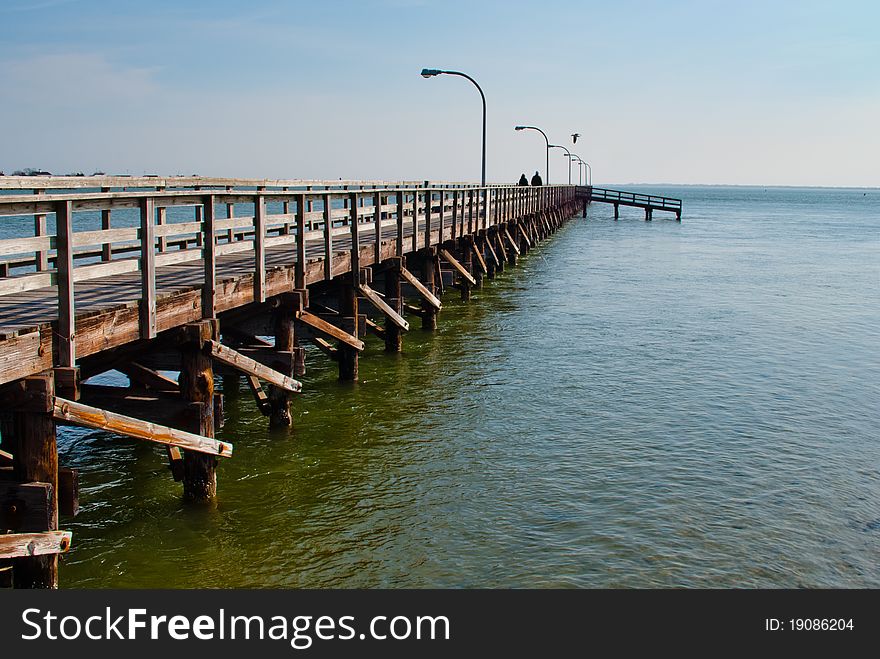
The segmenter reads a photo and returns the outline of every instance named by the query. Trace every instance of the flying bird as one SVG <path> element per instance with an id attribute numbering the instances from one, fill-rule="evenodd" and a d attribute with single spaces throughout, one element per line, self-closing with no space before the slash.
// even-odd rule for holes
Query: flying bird
<path id="1" fill-rule="evenodd" d="M 574 144 L 575 143 L 576 143 L 578 138 L 580 135 L 579 133 L 575 133 L 571 135 Z"/>

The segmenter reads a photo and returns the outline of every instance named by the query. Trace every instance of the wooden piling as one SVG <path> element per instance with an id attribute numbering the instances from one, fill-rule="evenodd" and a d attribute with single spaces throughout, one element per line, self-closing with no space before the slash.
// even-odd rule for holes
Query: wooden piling
<path id="1" fill-rule="evenodd" d="M 276 352 L 293 353 L 297 350 L 295 330 L 295 322 L 299 299 L 297 295 L 283 295 L 275 312 L 274 327 Z M 288 427 L 292 425 L 292 418 L 290 412 L 291 391 L 270 384 L 268 393 L 269 415 L 269 428 L 277 428 Z M 276 363 L 271 364 L 272 368 L 290 377 L 294 376 L 294 360 L 279 359 Z"/>
<path id="2" fill-rule="evenodd" d="M 400 256 L 388 260 L 384 275 L 385 279 L 385 302 L 399 314 L 403 313 L 400 270 L 401 260 Z M 396 323 L 385 321 L 385 352 L 402 352 L 402 330 Z"/>
<path id="3" fill-rule="evenodd" d="M 181 355 L 181 365 L 179 385 L 183 400 L 193 403 L 188 431 L 210 438 L 215 437 L 214 408 L 214 376 L 210 353 L 204 348 L 212 341 L 219 339 L 217 320 L 213 319 L 187 325 L 182 328 L 180 351 Z M 208 502 L 215 499 L 217 486 L 216 471 L 217 461 L 214 456 L 187 450 L 184 454 L 183 495 L 185 500 L 193 502 Z"/>
<path id="4" fill-rule="evenodd" d="M 50 372 L 30 377 L 24 380 L 25 392 L 32 401 L 28 406 L 13 413 L 13 478 L 20 483 L 44 483 L 50 486 L 46 519 L 47 528 L 26 528 L 18 530 L 34 532 L 58 531 L 58 457 L 56 439 L 56 427 L 53 415 L 54 379 Z M 15 559 L 13 567 L 13 585 L 17 588 L 27 588 L 54 589 L 58 587 L 58 562 L 57 553 Z"/>
<path id="5" fill-rule="evenodd" d="M 341 321 L 343 330 L 354 337 L 358 338 L 358 300 L 357 291 L 351 277 L 357 277 L 360 273 L 351 273 L 341 277 L 338 282 L 337 287 L 339 299 L 339 310 L 342 316 Z M 350 345 L 340 341 L 337 348 L 339 375 L 339 381 L 358 381 L 358 350 Z"/>
<path id="6" fill-rule="evenodd" d="M 425 287 L 431 294 L 436 295 L 437 289 L 435 284 L 434 251 L 431 247 L 423 250 L 421 254 L 422 276 L 422 281 Z M 422 329 L 432 331 L 437 329 L 437 308 L 423 299 L 422 304 Z"/>

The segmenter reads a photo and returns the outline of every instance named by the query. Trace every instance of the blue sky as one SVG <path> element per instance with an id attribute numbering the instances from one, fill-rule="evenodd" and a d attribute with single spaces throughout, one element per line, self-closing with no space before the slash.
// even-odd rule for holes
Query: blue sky
<path id="1" fill-rule="evenodd" d="M 583 134 L 574 150 L 592 163 L 596 183 L 648 182 L 880 186 L 876 155 L 880 150 L 880 2 L 561 2 L 508 2 L 389 0 L 302 2 L 172 2 L 128 3 L 93 0 L 2 0 L 0 8 L 0 124 L 8 128 L 0 144 L 0 170 L 39 166 L 50 170 L 307 178 L 479 180 L 480 101 L 467 80 L 446 76 L 425 80 L 417 74 L 424 67 L 464 70 L 481 82 L 488 100 L 488 179 L 501 182 L 544 166 L 541 136 L 513 131 L 517 123 L 535 124 L 571 148 L 569 133 Z M 551 158 L 551 180 L 568 180 L 566 163 L 557 150 Z"/>

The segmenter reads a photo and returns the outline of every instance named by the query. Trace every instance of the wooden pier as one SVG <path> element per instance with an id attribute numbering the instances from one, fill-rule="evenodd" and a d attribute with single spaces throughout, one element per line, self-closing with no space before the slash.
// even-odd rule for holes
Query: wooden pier
<path id="1" fill-rule="evenodd" d="M 673 212 L 677 221 L 681 221 L 682 205 L 682 199 L 599 188 L 587 187 L 586 203 L 599 202 L 612 204 L 614 208 L 614 218 L 619 219 L 619 206 L 626 206 L 644 209 L 646 221 L 652 221 L 654 210 Z"/>
<path id="2" fill-rule="evenodd" d="M 125 438 L 164 445 L 173 479 L 182 481 L 185 499 L 208 502 L 216 495 L 218 459 L 233 457 L 232 444 L 214 437 L 223 422 L 223 399 L 214 386 L 215 368 L 236 385 L 243 375 L 260 409 L 276 427 L 291 424 L 290 401 L 304 386 L 306 343 L 338 363 L 340 380 L 357 380 L 359 356 L 367 333 L 379 336 L 388 351 L 399 351 L 413 316 L 428 330 L 436 329 L 444 291 L 457 287 L 463 299 L 544 239 L 596 197 L 596 189 L 574 186 L 521 187 L 419 182 L 301 181 L 142 177 L 0 177 L 0 220 L 4 229 L 0 243 L 0 583 L 8 580 L 18 587 L 58 587 L 57 555 L 71 547 L 71 534 L 60 529 L 59 516 L 76 514 L 78 474 L 57 464 L 56 425 L 69 424 L 108 431 Z M 89 379 L 113 369 L 129 378 L 126 387 L 93 384 Z M 162 372 L 179 372 L 177 380 Z"/>

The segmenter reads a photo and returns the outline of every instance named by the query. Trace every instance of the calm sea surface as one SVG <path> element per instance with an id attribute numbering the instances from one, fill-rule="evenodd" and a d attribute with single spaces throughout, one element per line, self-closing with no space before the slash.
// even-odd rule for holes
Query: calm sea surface
<path id="1" fill-rule="evenodd" d="M 609 206 L 593 204 L 587 220 L 577 219 L 463 304 L 448 293 L 436 335 L 415 329 L 405 336 L 403 355 L 385 355 L 378 340 L 368 338 L 358 385 L 339 385 L 334 365 L 310 351 L 304 394 L 294 403 L 295 429 L 287 436 L 273 436 L 247 393 L 227 402 L 228 419 L 221 437 L 235 443 L 235 457 L 221 462 L 217 507 L 185 507 L 160 450 L 99 432 L 64 431 L 61 461 L 81 470 L 83 511 L 63 526 L 74 531 L 74 550 L 63 559 L 62 587 L 581 587 L 880 586 L 880 190 L 638 187 L 685 199 L 682 225 L 657 212 L 651 224 L 636 210 L 624 210 L 616 223 Z"/>

